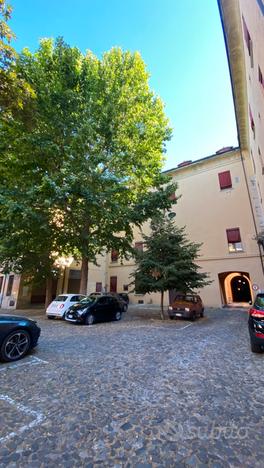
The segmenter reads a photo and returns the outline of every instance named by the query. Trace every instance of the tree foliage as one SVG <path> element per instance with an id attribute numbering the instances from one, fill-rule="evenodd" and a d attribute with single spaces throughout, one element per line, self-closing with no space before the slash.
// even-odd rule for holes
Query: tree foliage
<path id="1" fill-rule="evenodd" d="M 144 294 L 154 292 L 161 292 L 161 317 L 164 318 L 163 305 L 164 292 L 175 289 L 180 292 L 186 293 L 209 284 L 208 275 L 199 271 L 200 267 L 195 262 L 199 255 L 199 251 L 201 244 L 194 243 L 189 241 L 185 233 L 185 229 L 177 227 L 173 220 L 168 218 L 167 214 L 163 214 L 152 219 L 151 224 L 151 231 L 149 235 L 143 234 L 144 248 L 142 252 L 135 252 L 136 258 L 136 268 L 133 274 L 136 292 Z"/>
<path id="2" fill-rule="evenodd" d="M 18 216 L 9 219 L 13 234 L 9 243 L 3 243 L 2 257 L 15 250 L 18 237 L 23 249 L 23 235 L 27 241 L 31 235 L 31 252 L 47 254 L 47 261 L 55 255 L 70 254 L 75 258 L 82 261 L 82 292 L 86 291 L 89 260 L 95 263 L 97 254 L 113 248 L 126 256 L 133 238 L 133 225 L 140 226 L 158 210 L 168 209 L 173 202 L 168 198 L 175 190 L 175 185 L 169 183 L 168 179 L 160 173 L 164 158 L 164 146 L 171 134 L 161 101 L 149 88 L 147 71 L 144 62 L 138 53 L 134 54 L 115 48 L 104 54 L 101 60 L 88 51 L 84 56 L 77 48 L 68 46 L 60 37 L 55 43 L 51 40 L 42 40 L 39 49 L 33 54 L 26 48 L 17 58 L 15 68 L 16 75 L 28 83 L 34 94 L 29 106 L 25 106 L 10 119 L 2 120 L 0 127 L 0 165 L 3 172 L 3 188 L 0 194 L 0 212 L 2 222 L 8 231 L 4 215 L 6 207 Z M 31 263 L 32 255 L 28 258 L 25 247 L 24 264 Z M 21 264 L 21 255 L 12 261 L 16 267 Z M 26 228 L 22 231 L 19 218 L 25 218 Z M 16 198 L 22 201 L 16 206 Z"/>
<path id="3" fill-rule="evenodd" d="M 34 97 L 34 93 L 32 89 L 28 84 L 26 80 L 19 76 L 15 68 L 15 61 L 17 54 L 13 47 L 11 46 L 11 42 L 15 39 L 15 35 L 8 25 L 8 21 L 10 20 L 12 12 L 11 6 L 4 0 L 0 0 L 0 105 L 1 119 L 5 118 L 10 119 L 11 115 L 19 111 L 28 104 Z"/>

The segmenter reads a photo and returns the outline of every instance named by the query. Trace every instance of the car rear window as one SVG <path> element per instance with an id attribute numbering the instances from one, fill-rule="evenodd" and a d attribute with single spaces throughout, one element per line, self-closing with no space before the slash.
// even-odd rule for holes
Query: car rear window
<path id="1" fill-rule="evenodd" d="M 255 300 L 254 307 L 257 309 L 264 309 L 264 294 L 260 295 L 258 295 Z"/>
<path id="2" fill-rule="evenodd" d="M 60 295 L 56 297 L 54 301 L 59 302 L 65 302 L 67 300 L 68 296 L 62 295 Z"/>

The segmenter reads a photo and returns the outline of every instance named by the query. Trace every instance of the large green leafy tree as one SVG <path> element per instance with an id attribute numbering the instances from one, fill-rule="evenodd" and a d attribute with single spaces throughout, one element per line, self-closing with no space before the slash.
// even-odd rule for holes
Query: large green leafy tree
<path id="1" fill-rule="evenodd" d="M 158 210 L 169 208 L 172 202 L 168 197 L 176 189 L 160 172 L 163 162 L 164 143 L 170 138 L 171 132 L 160 101 L 149 88 L 148 75 L 140 55 L 113 49 L 100 60 L 89 52 L 85 56 L 76 48 L 71 48 L 60 39 L 54 44 L 52 40 L 43 40 L 37 52 L 33 54 L 25 49 L 16 61 L 16 72 L 31 85 L 35 96 L 30 109 L 24 108 L 10 120 L 1 122 L 0 133 L 1 140 L 0 153 L 5 183 L 2 192 L 2 214 L 7 206 L 14 204 L 14 194 L 23 201 L 17 209 L 18 216 L 13 221 L 12 230 L 22 237 L 28 235 L 28 231 L 20 229 L 19 218 L 25 210 L 28 220 L 35 217 L 37 221 L 31 237 L 31 252 L 39 252 L 48 240 L 47 258 L 69 253 L 82 261 L 81 291 L 86 292 L 88 273 L 88 261 L 94 262 L 98 253 L 114 248 L 124 255 L 129 251 L 133 235 L 133 225 L 140 225 Z M 2 258 L 8 254 L 7 249 L 2 249 Z M 38 242 L 44 234 L 46 242 Z M 9 244 L 9 252 L 13 250 Z"/>
<path id="2" fill-rule="evenodd" d="M 209 282 L 207 274 L 200 271 L 200 267 L 194 262 L 197 260 L 199 251 L 201 244 L 191 242 L 187 239 L 184 228 L 177 227 L 173 220 L 168 215 L 164 214 L 153 218 L 151 225 L 151 233 L 148 235 L 143 234 L 144 244 L 144 250 L 141 252 L 136 252 L 136 268 L 133 274 L 136 292 L 142 293 L 161 292 L 161 318 L 164 319 L 164 293 L 172 289 L 176 289 L 184 293 L 211 283 Z"/>
<path id="3" fill-rule="evenodd" d="M 10 118 L 11 113 L 15 113 L 27 104 L 34 96 L 33 91 L 26 81 L 20 77 L 16 70 L 14 65 L 17 55 L 14 49 L 11 45 L 11 41 L 15 39 L 15 35 L 7 23 L 11 19 L 12 10 L 11 6 L 4 0 L 0 0 L 0 110 L 2 118 Z"/>

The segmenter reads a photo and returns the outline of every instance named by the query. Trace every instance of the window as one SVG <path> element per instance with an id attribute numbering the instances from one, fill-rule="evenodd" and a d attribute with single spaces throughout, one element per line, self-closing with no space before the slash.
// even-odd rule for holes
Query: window
<path id="1" fill-rule="evenodd" d="M 123 286 L 123 291 L 128 291 L 128 286 L 129 285 L 125 284 Z"/>
<path id="2" fill-rule="evenodd" d="M 8 281 L 7 291 L 6 292 L 6 296 L 11 296 L 13 285 L 14 279 L 14 275 L 10 275 Z"/>
<path id="3" fill-rule="evenodd" d="M 108 305 L 110 302 L 110 298 L 108 297 L 99 297 L 97 301 L 97 304 L 102 305 Z"/>
<path id="4" fill-rule="evenodd" d="M 243 27 L 244 33 L 244 37 L 248 51 L 250 58 L 251 67 L 252 69 L 254 65 L 253 58 L 253 43 L 249 32 L 245 21 L 244 17 L 242 17 Z"/>
<path id="5" fill-rule="evenodd" d="M 241 240 L 240 232 L 239 228 L 231 228 L 233 229 L 228 229 L 226 230 L 228 245 L 229 251 L 230 253 L 243 251 Z"/>
<path id="6" fill-rule="evenodd" d="M 96 282 L 96 292 L 102 292 L 102 282 Z"/>
<path id="7" fill-rule="evenodd" d="M 221 190 L 225 189 L 230 188 L 232 187 L 232 183 L 230 171 L 226 171 L 218 174 L 219 181 L 220 187 Z"/>
<path id="8" fill-rule="evenodd" d="M 136 242 L 135 245 L 135 250 L 139 251 L 143 251 L 143 242 Z"/>
<path id="9" fill-rule="evenodd" d="M 111 276 L 110 279 L 110 292 L 117 292 L 117 277 L 115 276 Z"/>
<path id="10" fill-rule="evenodd" d="M 249 110 L 250 124 L 253 134 L 253 135 L 255 139 L 255 125 L 252 112 L 251 109 L 250 105 L 249 107 Z"/>
<path id="11" fill-rule="evenodd" d="M 82 295 L 75 295 L 77 296 L 72 296 L 72 299 L 71 297 L 70 302 L 79 302 L 86 296 Z"/>
<path id="12" fill-rule="evenodd" d="M 113 262 L 117 262 L 118 260 L 118 251 L 114 250 L 112 250 L 111 253 L 111 261 Z"/>
<path id="13" fill-rule="evenodd" d="M 262 72 L 259 66 L 258 69 L 259 81 L 263 88 L 264 88 L 264 80 Z"/>

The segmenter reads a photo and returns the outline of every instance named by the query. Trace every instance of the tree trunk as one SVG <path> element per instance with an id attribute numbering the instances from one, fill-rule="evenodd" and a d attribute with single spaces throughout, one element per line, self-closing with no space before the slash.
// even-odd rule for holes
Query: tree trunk
<path id="1" fill-rule="evenodd" d="M 164 303 L 163 305 L 164 301 L 164 291 L 161 291 L 161 319 L 163 320 L 165 319 L 164 314 Z"/>
<path id="2" fill-rule="evenodd" d="M 82 294 L 86 295 L 87 294 L 88 278 L 88 258 L 86 257 L 82 257 L 81 275 L 80 288 L 79 293 Z"/>
<path id="3" fill-rule="evenodd" d="M 46 289 L 45 304 L 45 308 L 46 310 L 52 300 L 52 277 L 48 277 L 46 280 Z"/>

